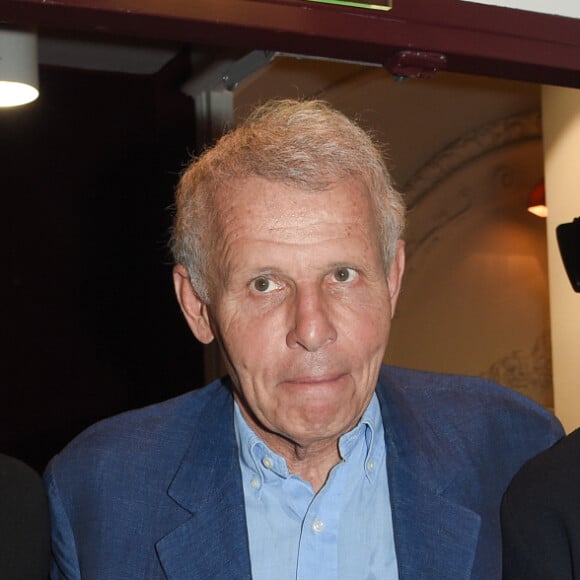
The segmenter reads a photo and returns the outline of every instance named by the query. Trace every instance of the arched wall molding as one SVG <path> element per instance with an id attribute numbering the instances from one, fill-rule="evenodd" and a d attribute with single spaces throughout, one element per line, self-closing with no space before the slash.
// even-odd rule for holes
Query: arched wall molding
<path id="1" fill-rule="evenodd" d="M 410 216 L 419 207 L 426 197 L 450 176 L 489 154 L 511 146 L 515 146 L 528 142 L 541 143 L 542 135 L 541 114 L 539 110 L 522 114 L 513 115 L 483 126 L 462 136 L 432 157 L 402 189 L 405 196 L 407 211 Z M 435 216 L 429 228 L 418 235 L 408 235 L 406 241 L 406 250 L 408 261 L 421 246 L 429 243 L 443 226 L 459 218 L 471 208 L 471 201 L 467 195 L 460 195 L 454 207 L 447 207 Z M 505 163 L 495 167 L 494 178 L 498 185 L 508 189 L 513 180 L 514 169 Z"/>
<path id="2" fill-rule="evenodd" d="M 464 165 L 472 162 L 484 155 L 500 148 L 530 140 L 541 139 L 542 132 L 540 111 L 533 111 L 529 113 L 511 116 L 479 128 L 461 137 L 430 159 L 402 189 L 405 193 L 407 206 L 410 211 L 433 189 L 443 180 L 452 173 L 460 169 Z"/>
<path id="3" fill-rule="evenodd" d="M 389 363 L 432 370 L 487 376 L 534 399 L 547 407 L 553 404 L 547 282 L 547 263 L 544 222 L 526 211 L 528 193 L 543 174 L 542 134 L 540 112 L 533 112 L 505 118 L 462 136 L 431 159 L 405 187 L 408 203 L 407 268 L 386 359 Z"/>

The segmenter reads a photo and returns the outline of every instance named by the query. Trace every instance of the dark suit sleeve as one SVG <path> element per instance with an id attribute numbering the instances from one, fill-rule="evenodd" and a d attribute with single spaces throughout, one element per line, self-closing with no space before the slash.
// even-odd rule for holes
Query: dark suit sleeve
<path id="1" fill-rule="evenodd" d="M 503 499 L 501 516 L 503 543 L 503 580 L 572 580 L 570 553 L 570 546 L 558 514 L 548 507 L 538 505 L 532 510 L 516 497 L 517 490 L 513 489 Z"/>
<path id="2" fill-rule="evenodd" d="M 49 550 L 49 521 L 47 499 L 42 486 L 41 478 L 34 470 L 15 458 L 0 455 L 0 578 L 8 580 L 46 580 L 48 576 Z"/>
<path id="3" fill-rule="evenodd" d="M 503 580 L 573 580 L 575 571 L 580 571 L 580 430 L 528 462 L 516 475 L 503 498 L 501 510 L 503 549 Z"/>

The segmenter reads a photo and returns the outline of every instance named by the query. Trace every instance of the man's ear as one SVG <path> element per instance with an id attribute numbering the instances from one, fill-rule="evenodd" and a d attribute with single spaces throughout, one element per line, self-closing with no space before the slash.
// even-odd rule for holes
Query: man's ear
<path id="1" fill-rule="evenodd" d="M 183 265 L 176 265 L 173 270 L 173 278 L 176 295 L 179 304 L 187 322 L 191 330 L 197 339 L 204 344 L 208 344 L 213 340 L 215 336 L 211 327 L 207 304 L 199 297 L 193 288 L 191 282 L 189 275 L 186 269 Z"/>
<path id="2" fill-rule="evenodd" d="M 388 285 L 391 303 L 391 318 L 394 314 L 401 287 L 403 274 L 405 266 L 405 245 L 403 240 L 398 240 L 395 254 L 391 268 L 387 278 Z"/>

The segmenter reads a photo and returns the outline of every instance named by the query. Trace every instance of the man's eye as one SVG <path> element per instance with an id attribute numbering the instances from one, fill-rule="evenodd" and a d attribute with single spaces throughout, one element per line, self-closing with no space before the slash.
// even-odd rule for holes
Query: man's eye
<path id="1" fill-rule="evenodd" d="M 338 282 L 347 282 L 352 280 L 356 276 L 356 272 L 353 268 L 345 267 L 340 267 L 335 270 L 333 275 L 334 279 Z"/>
<path id="2" fill-rule="evenodd" d="M 273 281 L 265 277 L 261 276 L 252 281 L 252 288 L 256 291 L 260 293 L 266 293 L 271 292 L 278 287 Z"/>

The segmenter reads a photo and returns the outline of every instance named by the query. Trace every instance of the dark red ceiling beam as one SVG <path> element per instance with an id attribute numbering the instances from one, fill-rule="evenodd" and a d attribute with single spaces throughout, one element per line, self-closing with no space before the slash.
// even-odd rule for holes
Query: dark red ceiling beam
<path id="1" fill-rule="evenodd" d="M 380 12 L 315 3 L 300 0 L 0 0 L 0 20 L 6 24 L 35 26 L 72 32 L 88 32 L 153 40 L 161 40 L 245 49 L 263 49 L 383 64 L 398 51 L 407 49 L 440 53 L 446 56 L 449 70 L 569 86 L 580 87 L 580 20 L 488 6 L 455 0 L 395 0 L 391 12 Z"/>

